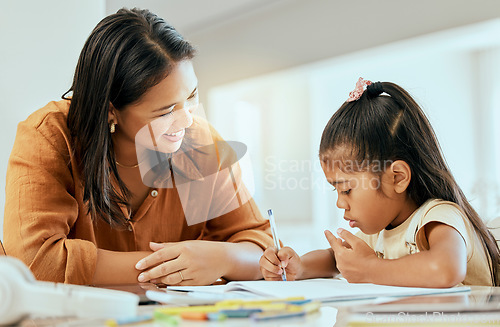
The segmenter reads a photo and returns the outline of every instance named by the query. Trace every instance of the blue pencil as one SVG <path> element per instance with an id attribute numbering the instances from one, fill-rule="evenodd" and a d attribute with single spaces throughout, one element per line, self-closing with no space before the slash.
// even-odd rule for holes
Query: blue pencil
<path id="1" fill-rule="evenodd" d="M 106 325 L 110 327 L 112 326 L 116 326 L 135 323 L 143 322 L 148 321 L 153 319 L 153 316 L 150 314 L 146 314 L 144 315 L 140 315 L 131 317 L 114 319 L 110 319 L 106 321 Z"/>
<path id="2" fill-rule="evenodd" d="M 281 249 L 278 236 L 277 234 L 277 230 L 275 221 L 272 209 L 269 209 L 268 212 L 269 219 L 270 223 L 271 231 L 273 238 L 275 246 L 277 249 L 278 252 Z M 285 281 L 287 281 L 285 268 L 282 267 L 282 280 Z"/>

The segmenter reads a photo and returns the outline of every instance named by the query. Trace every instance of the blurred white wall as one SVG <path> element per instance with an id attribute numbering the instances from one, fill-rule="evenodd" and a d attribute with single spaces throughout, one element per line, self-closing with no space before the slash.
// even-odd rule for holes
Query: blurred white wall
<path id="1" fill-rule="evenodd" d="M 234 18 L 229 17 L 216 23 L 201 25 L 197 28 L 186 26 L 185 30 L 181 30 L 199 49 L 196 68 L 200 83 L 200 101 L 207 102 L 206 92 L 215 86 L 295 67 L 309 63 L 349 54 L 355 52 L 435 32 L 472 24 L 500 17 L 500 0 L 421 0 L 417 1 L 401 0 L 354 1 L 332 0 L 267 0 L 264 8 L 238 12 Z M 110 0 L 111 2 L 130 3 L 145 3 L 153 5 L 166 18 L 170 17 L 173 23 L 183 18 L 183 13 L 179 17 L 168 7 L 169 1 L 149 0 L 139 2 L 132 0 Z M 174 3 L 186 0 L 173 0 Z"/>
<path id="2" fill-rule="evenodd" d="M 22 0 L 12 1 L 2 0 L 0 8 L 0 179 L 0 238 L 3 234 L 3 211 L 5 200 L 5 178 L 8 160 L 15 136 L 18 123 L 50 101 L 60 99 L 62 94 L 69 89 L 79 54 L 87 37 L 98 21 L 102 19 L 105 9 L 105 0 L 72 1 L 56 0 L 32 1 Z"/>

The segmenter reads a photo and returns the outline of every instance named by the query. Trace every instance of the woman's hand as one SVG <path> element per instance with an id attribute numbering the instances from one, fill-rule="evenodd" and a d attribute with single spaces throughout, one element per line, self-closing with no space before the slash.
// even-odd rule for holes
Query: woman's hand
<path id="1" fill-rule="evenodd" d="M 265 250 L 259 262 L 261 271 L 263 276 L 266 280 L 282 280 L 282 273 L 284 268 L 286 272 L 287 281 L 292 281 L 298 279 L 302 273 L 301 259 L 294 250 L 289 247 L 284 247 L 278 252 L 274 245 Z"/>
<path id="2" fill-rule="evenodd" d="M 213 283 L 222 276 L 224 276 L 232 263 L 227 256 L 225 243 L 219 242 L 195 240 L 170 243 L 158 243 L 150 242 L 150 248 L 155 252 L 140 260 L 136 265 L 136 269 L 140 270 L 144 270 L 138 277 L 139 282 L 144 282 L 149 281 L 155 283 L 163 283 L 169 285 L 208 285 Z"/>
<path id="3" fill-rule="evenodd" d="M 373 249 L 361 239 L 346 230 L 340 228 L 337 232 L 340 237 L 338 238 L 333 235 L 330 231 L 325 231 L 325 235 L 334 253 L 337 268 L 344 278 L 348 281 L 354 283 L 370 282 L 369 280 L 371 271 L 370 267 L 379 259 Z M 346 241 L 343 243 L 341 237 Z"/>

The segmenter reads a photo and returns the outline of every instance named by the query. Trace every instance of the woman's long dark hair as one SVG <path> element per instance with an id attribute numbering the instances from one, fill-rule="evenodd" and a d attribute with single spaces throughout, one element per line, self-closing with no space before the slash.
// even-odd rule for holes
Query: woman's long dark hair
<path id="1" fill-rule="evenodd" d="M 435 133 L 423 111 L 411 96 L 400 86 L 387 82 L 378 82 L 368 86 L 366 90 L 357 101 L 345 102 L 328 122 L 322 135 L 320 146 L 320 158 L 326 165 L 331 165 L 332 155 L 337 156 L 341 152 L 344 157 L 354 162 L 384 165 L 379 163 L 390 163 L 397 160 L 403 160 L 411 167 L 412 178 L 407 190 L 410 198 L 419 206 L 429 199 L 441 199 L 456 203 L 467 216 L 481 240 L 491 260 L 489 263 L 492 280 L 497 287 L 500 283 L 498 274 L 500 262 L 500 255 L 497 243 L 485 224 L 471 205 L 458 185 L 446 163 Z M 361 164 L 362 169 L 369 168 Z"/>
<path id="2" fill-rule="evenodd" d="M 118 175 L 112 140 L 108 124 L 108 114 L 111 103 L 118 111 L 139 100 L 148 89 L 163 80 L 170 72 L 172 65 L 180 61 L 194 58 L 195 48 L 188 42 L 170 25 L 151 11 L 135 9 L 122 9 L 100 21 L 88 38 L 80 54 L 71 88 L 62 97 L 71 100 L 67 122 L 77 158 L 84 188 L 83 200 L 88 206 L 88 211 L 93 219 L 101 218 L 112 226 L 124 226 L 128 219 L 120 209 L 120 205 L 128 206 L 129 191 Z M 113 179 L 118 187 L 113 187 Z"/>

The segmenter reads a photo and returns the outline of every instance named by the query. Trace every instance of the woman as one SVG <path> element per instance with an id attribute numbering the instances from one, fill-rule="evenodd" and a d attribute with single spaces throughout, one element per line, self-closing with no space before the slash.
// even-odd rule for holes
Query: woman
<path id="1" fill-rule="evenodd" d="M 198 107 L 197 79 L 191 62 L 196 50 L 162 19 L 146 10 L 121 9 L 117 13 L 104 18 L 91 33 L 80 55 L 72 86 L 60 102 L 51 102 L 20 123 L 8 166 L 4 228 L 6 252 L 27 263 L 37 279 L 77 284 L 103 284 L 143 282 L 148 281 L 167 284 L 200 285 L 214 283 L 218 278 L 233 279 L 261 279 L 258 262 L 264 248 L 272 244 L 267 224 L 242 185 L 234 153 L 205 121 L 193 117 L 193 110 Z M 200 195 L 199 181 L 204 181 L 212 193 Z M 222 173 L 229 166 L 230 173 Z"/>

